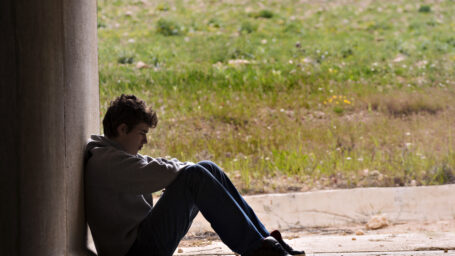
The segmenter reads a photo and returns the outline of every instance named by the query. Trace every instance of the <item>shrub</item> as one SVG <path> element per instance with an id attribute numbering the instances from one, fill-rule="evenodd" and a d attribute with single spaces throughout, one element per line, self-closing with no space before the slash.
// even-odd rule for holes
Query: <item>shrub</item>
<path id="1" fill-rule="evenodd" d="M 431 7 L 428 5 L 424 5 L 420 6 L 420 7 L 418 11 L 419 12 L 423 13 L 427 13 L 431 12 Z"/>
<path id="2" fill-rule="evenodd" d="M 212 18 L 208 21 L 208 25 L 211 26 L 218 28 L 222 27 L 221 26 L 221 22 L 214 18 Z"/>
<path id="3" fill-rule="evenodd" d="M 262 10 L 257 14 L 257 18 L 262 18 L 269 19 L 273 17 L 274 15 L 274 13 L 269 10 Z"/>
<path id="4" fill-rule="evenodd" d="M 257 26 L 256 26 L 253 24 L 247 21 L 246 21 L 242 23 L 239 29 L 239 32 L 250 33 L 251 33 L 257 30 Z"/>
<path id="5" fill-rule="evenodd" d="M 430 172 L 430 177 L 425 177 L 430 180 L 429 181 L 430 184 L 450 184 L 455 183 L 455 173 L 452 169 L 447 163 L 443 163 L 441 166 L 437 166 L 433 168 Z"/>
<path id="6" fill-rule="evenodd" d="M 161 19 L 157 21 L 157 27 L 156 29 L 157 33 L 161 34 L 165 36 L 170 36 L 181 35 L 182 33 L 181 27 L 175 22 L 171 20 Z"/>
<path id="7" fill-rule="evenodd" d="M 118 57 L 117 62 L 121 64 L 132 64 L 134 62 L 134 58 L 133 56 L 121 55 L 122 56 Z"/>
<path id="8" fill-rule="evenodd" d="M 343 114 L 344 110 L 342 107 L 336 106 L 333 108 L 333 110 L 335 113 L 340 115 Z"/>
<path id="9" fill-rule="evenodd" d="M 162 4 L 158 4 L 156 8 L 158 11 L 161 11 L 165 12 L 170 10 L 168 9 L 170 9 L 168 5 Z"/>

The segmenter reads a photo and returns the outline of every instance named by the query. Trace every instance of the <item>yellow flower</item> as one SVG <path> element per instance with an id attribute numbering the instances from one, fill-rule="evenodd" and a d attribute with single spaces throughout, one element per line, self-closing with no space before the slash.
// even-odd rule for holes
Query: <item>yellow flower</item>
<path id="1" fill-rule="evenodd" d="M 352 103 L 348 100 L 346 99 L 343 101 L 347 104 L 351 104 Z"/>

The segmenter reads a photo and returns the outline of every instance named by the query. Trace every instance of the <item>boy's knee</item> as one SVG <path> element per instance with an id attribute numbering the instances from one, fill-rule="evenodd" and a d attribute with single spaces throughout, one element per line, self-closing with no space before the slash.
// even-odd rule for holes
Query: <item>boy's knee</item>
<path id="1" fill-rule="evenodd" d="M 187 167 L 183 170 L 182 169 L 182 174 L 191 175 L 195 175 L 204 174 L 202 173 L 206 172 L 202 166 L 198 164 L 194 164 L 196 165 L 191 165 Z"/>
<path id="2" fill-rule="evenodd" d="M 192 165 L 182 170 L 183 174 L 191 179 L 201 179 L 201 180 L 208 177 L 212 177 L 213 173 L 212 174 L 211 168 L 206 168 L 208 167 L 201 164 L 197 163 L 199 164 Z"/>
<path id="3" fill-rule="evenodd" d="M 206 161 L 202 161 L 197 164 L 205 168 L 213 175 L 218 179 L 219 179 L 224 176 L 224 174 L 223 170 L 214 163 L 215 162 L 204 160 Z"/>
<path id="4" fill-rule="evenodd" d="M 211 161 L 207 160 L 204 160 L 197 163 L 197 164 L 202 166 L 208 169 L 214 169 L 212 168 L 217 167 L 217 165 Z"/>

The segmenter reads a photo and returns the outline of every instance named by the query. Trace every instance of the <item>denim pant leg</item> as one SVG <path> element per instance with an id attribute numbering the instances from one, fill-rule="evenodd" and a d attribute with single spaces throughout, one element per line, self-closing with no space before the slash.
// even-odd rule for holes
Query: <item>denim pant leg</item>
<path id="1" fill-rule="evenodd" d="M 259 245 L 263 237 L 241 207 L 225 188 L 204 166 L 196 164 L 188 167 L 181 171 L 176 179 L 165 191 L 146 219 L 141 224 L 136 241 L 128 255 L 160 255 L 171 256 L 180 241 L 187 232 L 199 209 L 206 219 L 210 222 L 212 227 L 226 245 L 235 252 L 241 254 Z"/>
<path id="2" fill-rule="evenodd" d="M 214 177 L 219 181 L 230 194 L 247 215 L 252 222 L 260 233 L 264 237 L 270 236 L 270 234 L 258 218 L 253 210 L 244 199 L 232 183 L 228 176 L 224 172 L 221 168 L 214 163 L 210 161 L 202 161 L 197 164 L 201 165 L 211 172 Z"/>

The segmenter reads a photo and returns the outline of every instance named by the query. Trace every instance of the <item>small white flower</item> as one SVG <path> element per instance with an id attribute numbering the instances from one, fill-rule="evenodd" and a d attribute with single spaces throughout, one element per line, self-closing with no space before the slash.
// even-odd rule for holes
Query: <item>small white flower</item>
<path id="1" fill-rule="evenodd" d="M 353 158 L 349 157 L 346 157 L 346 160 L 351 160 Z"/>
<path id="2" fill-rule="evenodd" d="M 410 136 L 412 134 L 410 132 L 406 132 L 405 134 L 406 136 Z"/>

